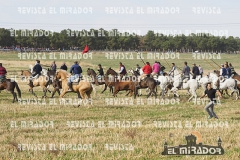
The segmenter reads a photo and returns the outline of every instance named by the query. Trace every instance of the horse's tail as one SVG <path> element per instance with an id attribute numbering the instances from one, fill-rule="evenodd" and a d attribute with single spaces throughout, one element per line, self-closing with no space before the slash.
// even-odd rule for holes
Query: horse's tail
<path id="1" fill-rule="evenodd" d="M 16 81 L 15 83 L 14 81 L 15 85 L 15 86 L 17 90 L 19 98 L 21 98 L 21 91 Z"/>

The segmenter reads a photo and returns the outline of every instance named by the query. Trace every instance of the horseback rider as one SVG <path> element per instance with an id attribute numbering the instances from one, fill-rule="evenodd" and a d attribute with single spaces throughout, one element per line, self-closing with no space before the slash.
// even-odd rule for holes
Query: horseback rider
<path id="1" fill-rule="evenodd" d="M 194 62 L 193 65 L 192 71 L 193 75 L 192 79 L 196 79 L 196 76 L 200 75 L 199 70 L 199 69 Z"/>
<path id="2" fill-rule="evenodd" d="M 60 69 L 65 70 L 67 71 L 67 67 L 64 61 L 62 65 L 60 68 Z"/>
<path id="3" fill-rule="evenodd" d="M 53 61 L 51 67 L 50 65 L 50 69 L 55 72 L 56 72 L 57 67 L 55 61 Z"/>
<path id="4" fill-rule="evenodd" d="M 160 68 L 161 68 L 159 63 L 156 61 L 155 62 L 152 67 L 152 71 L 151 75 L 154 76 L 159 74 L 160 70 Z"/>
<path id="5" fill-rule="evenodd" d="M 126 75 L 127 72 L 125 66 L 121 63 L 123 62 L 118 63 L 120 64 L 119 75 L 120 73 L 120 80 L 122 80 L 122 77 Z"/>
<path id="6" fill-rule="evenodd" d="M 230 70 L 231 68 L 231 73 L 235 75 L 236 73 L 234 69 L 234 68 L 230 62 L 229 65 Z"/>
<path id="7" fill-rule="evenodd" d="M 228 78 L 230 78 L 232 74 L 231 71 L 231 70 L 228 65 L 229 64 L 225 64 L 226 72 L 227 79 Z"/>
<path id="8" fill-rule="evenodd" d="M 187 62 L 184 62 L 184 66 L 182 71 L 183 75 L 183 76 L 180 83 L 180 87 L 182 87 L 183 83 L 184 78 L 185 79 L 189 80 L 190 78 L 190 68 L 187 64 Z"/>
<path id="9" fill-rule="evenodd" d="M 175 63 L 172 63 L 172 68 L 169 72 L 169 76 L 170 75 L 173 73 L 172 77 L 174 77 L 174 72 L 176 69 Z"/>
<path id="10" fill-rule="evenodd" d="M 202 79 L 203 72 L 203 69 L 200 65 L 198 66 L 199 72 L 199 73 Z"/>
<path id="11" fill-rule="evenodd" d="M 139 73 L 140 75 L 140 71 L 141 67 L 138 65 L 140 64 L 137 64 L 136 67 L 135 71 Z"/>
<path id="12" fill-rule="evenodd" d="M 144 65 L 142 69 L 143 73 L 143 74 L 138 77 L 138 83 L 136 87 L 140 87 L 139 82 L 140 84 L 141 79 L 146 77 L 147 76 L 151 75 L 152 71 L 152 67 L 151 67 L 149 62 L 146 62 L 145 67 Z"/>
<path id="13" fill-rule="evenodd" d="M 98 64 L 99 69 L 98 70 L 98 75 L 95 77 L 97 78 L 96 82 L 97 84 L 95 85 L 100 85 L 98 83 L 98 79 L 101 79 L 102 81 L 104 74 L 104 72 L 102 67 L 101 64 Z"/>
<path id="14" fill-rule="evenodd" d="M 42 69 L 41 65 L 40 64 L 40 60 L 36 60 L 36 63 L 34 67 L 33 66 L 33 71 L 32 75 L 29 80 L 30 81 L 29 85 L 33 85 L 33 83 L 32 79 L 37 78 L 36 76 L 39 75 L 37 76 L 41 75 Z"/>
<path id="15" fill-rule="evenodd" d="M 5 77 L 7 72 L 5 68 L 5 67 L 2 66 L 2 63 L 0 63 L 0 82 L 4 81 L 6 77 Z"/>
<path id="16" fill-rule="evenodd" d="M 68 84 L 70 92 L 71 91 L 73 91 L 72 86 L 72 84 L 73 80 L 74 80 L 81 77 L 82 69 L 78 64 L 77 60 L 76 62 L 75 60 L 74 64 L 70 69 L 70 73 L 73 74 L 68 80 Z"/>

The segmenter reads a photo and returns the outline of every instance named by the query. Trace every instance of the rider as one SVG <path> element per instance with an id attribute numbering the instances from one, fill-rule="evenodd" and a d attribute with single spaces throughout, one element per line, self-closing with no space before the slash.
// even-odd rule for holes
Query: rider
<path id="1" fill-rule="evenodd" d="M 104 72 L 102 67 L 101 64 L 98 64 L 99 69 L 98 70 L 98 74 L 96 78 L 97 78 L 96 84 L 97 83 L 96 85 L 100 85 L 98 83 L 98 79 L 101 79 L 102 80 L 103 75 L 104 77 Z"/>
<path id="2" fill-rule="evenodd" d="M 135 72 L 136 70 L 140 75 L 140 70 L 141 68 L 138 63 L 136 66 Z"/>
<path id="3" fill-rule="evenodd" d="M 78 63 L 79 62 L 75 61 L 73 66 L 71 67 L 70 71 L 71 75 L 73 72 L 73 74 L 68 80 L 68 84 L 70 92 L 71 91 L 73 90 L 72 87 L 72 81 L 76 79 L 81 77 L 82 69 L 78 64 Z"/>
<path id="4" fill-rule="evenodd" d="M 51 67 L 50 67 L 52 71 L 56 72 L 57 67 L 55 61 L 53 61 Z"/>
<path id="5" fill-rule="evenodd" d="M 231 68 L 231 73 L 235 75 L 236 73 L 234 69 L 234 68 L 230 62 L 229 65 L 230 70 Z"/>
<path id="6" fill-rule="evenodd" d="M 127 72 L 125 66 L 121 63 L 123 62 L 118 63 L 120 64 L 119 75 L 120 73 L 120 81 L 124 75 L 125 76 Z"/>
<path id="7" fill-rule="evenodd" d="M 176 68 L 175 63 L 172 63 L 172 68 L 169 73 L 170 76 L 172 72 L 173 74 L 173 78 L 174 76 L 174 70 L 176 70 Z"/>
<path id="8" fill-rule="evenodd" d="M 197 64 L 193 63 L 192 74 L 193 72 L 193 78 L 191 79 L 196 79 L 196 76 L 200 75 L 199 70 L 199 68 L 195 65 Z"/>
<path id="9" fill-rule="evenodd" d="M 41 74 L 42 68 L 40 64 L 40 60 L 36 60 L 36 63 L 34 67 L 33 66 L 33 71 L 32 75 L 29 80 L 30 80 L 29 86 L 30 85 L 33 83 L 32 80 L 34 77 Z"/>
<path id="10" fill-rule="evenodd" d="M 7 73 L 6 69 L 2 66 L 2 63 L 0 63 L 0 79 L 3 79 L 4 81 L 5 77 L 6 73 Z"/>
<path id="11" fill-rule="evenodd" d="M 60 69 L 65 70 L 67 71 L 67 67 L 64 61 L 62 65 L 60 68 Z"/>
<path id="12" fill-rule="evenodd" d="M 200 65 L 198 66 L 199 72 L 199 73 L 202 79 L 203 72 L 203 69 Z"/>
<path id="13" fill-rule="evenodd" d="M 187 64 L 187 62 L 184 62 L 184 67 L 182 71 L 183 75 L 183 78 L 182 76 L 180 87 L 182 86 L 183 82 L 184 79 L 187 78 L 185 79 L 190 79 L 190 68 Z"/>
<path id="14" fill-rule="evenodd" d="M 149 62 L 146 62 L 145 67 L 144 65 L 142 69 L 143 73 L 143 74 L 138 77 L 138 82 L 140 82 L 142 78 L 143 78 L 151 74 L 152 72 L 152 67 L 151 67 Z M 138 83 L 136 87 L 139 87 L 139 83 Z"/>
<path id="15" fill-rule="evenodd" d="M 160 65 L 156 60 L 152 67 L 152 71 L 153 70 L 151 74 L 152 74 L 152 76 L 160 74 L 159 73 L 160 69 Z"/>
<path id="16" fill-rule="evenodd" d="M 231 71 L 231 70 L 228 65 L 229 64 L 225 64 L 225 66 L 227 73 L 226 71 L 227 75 L 226 73 L 227 78 L 230 78 L 232 74 Z"/>

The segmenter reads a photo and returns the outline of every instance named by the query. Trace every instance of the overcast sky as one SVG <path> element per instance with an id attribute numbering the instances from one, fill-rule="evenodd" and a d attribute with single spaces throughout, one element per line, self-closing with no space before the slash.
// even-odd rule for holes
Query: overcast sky
<path id="1" fill-rule="evenodd" d="M 119 29 L 119 31 L 127 31 L 132 32 L 136 31 L 140 34 L 146 34 L 148 30 L 152 30 L 167 34 L 169 33 L 176 34 L 181 34 L 196 33 L 200 31 L 209 32 L 218 35 L 231 36 L 240 37 L 240 0 L 196 0 L 192 1 L 188 0 L 121 0 L 117 1 L 111 0 L 9 0 L 5 1 L 1 0 L 0 11 L 0 28 L 29 29 L 41 29 L 57 31 L 58 32 L 64 29 L 80 30 L 93 28 L 96 29 L 103 28 L 107 30 L 114 29 Z M 78 9 L 78 14 L 64 12 L 60 13 L 60 9 L 73 9 Z M 148 9 L 156 10 L 155 14 L 148 12 Z M 138 13 L 140 8 L 144 13 Z M 34 13 L 36 8 L 38 9 L 38 13 Z"/>

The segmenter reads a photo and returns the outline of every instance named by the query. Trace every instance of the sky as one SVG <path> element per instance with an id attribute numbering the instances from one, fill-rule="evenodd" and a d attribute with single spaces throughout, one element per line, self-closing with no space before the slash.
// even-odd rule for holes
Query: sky
<path id="1" fill-rule="evenodd" d="M 240 0 L 196 0 L 192 1 L 188 0 L 121 0 L 119 1 L 109 0 L 30 0 L 9 0 L 0 3 L 0 28 L 4 28 L 8 29 L 12 28 L 16 30 L 23 29 L 41 29 L 59 32 L 64 29 L 76 30 L 80 31 L 84 29 L 88 30 L 92 28 L 97 30 L 101 28 L 106 30 L 117 29 L 121 32 L 127 31 L 131 33 L 135 33 L 143 35 L 152 29 L 155 33 L 172 34 L 182 34 L 197 33 L 201 32 L 210 33 L 217 36 L 229 36 L 240 37 Z M 77 13 L 69 11 L 73 11 L 77 9 Z"/>

